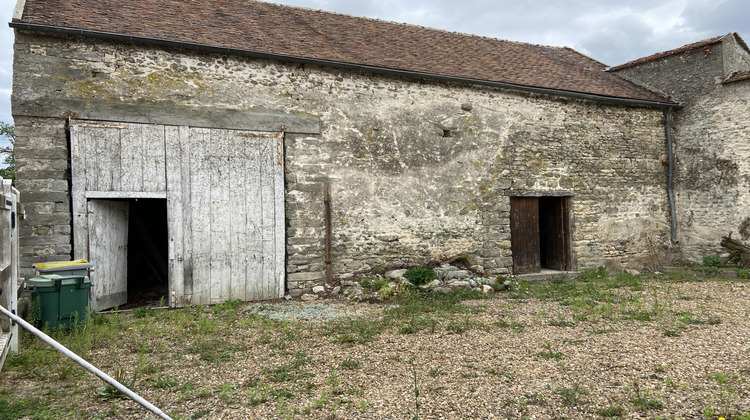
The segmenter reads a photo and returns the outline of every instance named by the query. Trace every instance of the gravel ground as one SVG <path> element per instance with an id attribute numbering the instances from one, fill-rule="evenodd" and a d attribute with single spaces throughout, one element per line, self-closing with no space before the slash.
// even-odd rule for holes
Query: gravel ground
<path id="1" fill-rule="evenodd" d="M 138 350 L 143 343 L 133 331 L 120 331 L 116 346 L 104 346 L 91 351 L 89 360 L 111 374 L 124 366 L 124 377 L 133 377 L 137 369 L 151 374 L 136 381 L 136 392 L 176 418 L 235 419 L 300 418 L 399 419 L 412 418 L 419 403 L 419 419 L 528 418 L 538 419 L 619 417 L 624 418 L 734 418 L 750 413 L 750 286 L 741 282 L 711 281 L 690 283 L 654 283 L 635 293 L 639 304 L 661 309 L 663 316 L 649 322 L 611 317 L 606 311 L 587 320 L 575 319 L 569 308 L 550 301 L 507 299 L 501 294 L 487 300 L 465 302 L 471 313 L 439 318 L 435 324 L 414 334 L 400 334 L 397 328 L 388 328 L 369 342 L 341 343 L 337 320 L 359 319 L 361 328 L 378 325 L 384 306 L 336 301 L 263 303 L 244 306 L 223 325 L 219 316 L 217 330 L 200 338 L 213 348 L 196 351 L 201 341 L 181 339 L 177 331 L 150 335 L 146 353 Z M 64 380 L 38 378 L 6 367 L 0 386 L 7 399 L 39 394 L 54 399 L 67 389 L 78 389 L 68 402 L 91 417 L 132 419 L 149 418 L 149 414 L 134 402 L 123 400 L 98 401 L 93 394 L 102 385 L 89 375 L 75 375 Z"/>

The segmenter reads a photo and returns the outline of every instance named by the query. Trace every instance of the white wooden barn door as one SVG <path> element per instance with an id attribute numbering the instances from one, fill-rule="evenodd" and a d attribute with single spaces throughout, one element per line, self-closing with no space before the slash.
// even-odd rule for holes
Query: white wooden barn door
<path id="1" fill-rule="evenodd" d="M 171 305 L 207 304 L 233 300 L 261 300 L 282 297 L 284 290 L 284 258 L 285 254 L 284 205 L 283 133 L 270 133 L 144 124 L 104 123 L 78 121 L 71 124 L 71 145 L 74 257 L 89 259 L 94 266 L 92 273 L 92 306 L 95 310 L 110 307 L 127 295 L 127 202 L 122 200 L 141 198 L 166 198 L 169 248 L 169 300 Z"/>
<path id="2" fill-rule="evenodd" d="M 98 310 L 125 304 L 127 300 L 127 271 L 129 203 L 125 201 L 103 200 L 93 199 L 88 201 L 89 260 L 97 264 L 92 273 L 92 282 L 95 286 L 94 307 Z"/>
<path id="3" fill-rule="evenodd" d="M 168 217 L 175 230 L 170 232 L 170 273 L 177 295 L 182 295 L 193 304 L 206 304 L 238 299 L 245 301 L 280 298 L 284 291 L 284 215 L 283 158 L 283 134 L 185 127 L 168 128 L 167 154 L 168 170 Z"/>

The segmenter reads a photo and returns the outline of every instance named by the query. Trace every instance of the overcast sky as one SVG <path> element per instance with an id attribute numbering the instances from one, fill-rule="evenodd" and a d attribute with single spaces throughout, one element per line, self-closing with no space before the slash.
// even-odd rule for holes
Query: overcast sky
<path id="1" fill-rule="evenodd" d="M 331 0 L 280 0 L 281 3 L 419 25 L 503 39 L 547 45 L 568 46 L 609 65 L 614 65 L 704 39 L 736 31 L 750 43 L 750 0 L 624 0 L 620 1 L 584 0 Z M 11 122 L 10 105 L 13 31 L 3 23 L 0 27 L 0 121 Z M 7 23 L 11 20 L 15 0 L 0 0 L 0 19 Z"/>

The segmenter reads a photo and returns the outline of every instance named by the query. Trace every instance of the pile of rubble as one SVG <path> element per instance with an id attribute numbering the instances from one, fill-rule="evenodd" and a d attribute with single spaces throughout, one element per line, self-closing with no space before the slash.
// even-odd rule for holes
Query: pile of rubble
<path id="1" fill-rule="evenodd" d="M 358 277 L 353 274 L 345 274 L 341 276 L 340 286 L 317 286 L 313 288 L 312 292 L 302 295 L 301 299 L 305 301 L 315 300 L 319 298 L 345 296 L 348 300 L 363 301 L 381 301 L 387 297 L 389 291 L 396 291 L 403 285 L 413 285 L 404 275 L 408 269 L 399 269 L 385 272 L 384 274 L 376 274 L 365 277 Z M 485 293 L 493 293 L 493 284 L 498 282 L 498 277 L 486 277 L 468 270 L 464 270 L 452 265 L 446 264 L 439 267 L 434 268 L 437 278 L 426 284 L 418 286 L 420 290 L 444 293 L 448 293 L 456 289 L 467 288 Z M 363 286 L 363 279 L 367 279 L 372 284 L 379 279 L 382 285 L 378 290 L 374 290 L 370 287 Z M 501 280 L 504 282 L 494 287 L 509 288 L 512 280 Z"/>

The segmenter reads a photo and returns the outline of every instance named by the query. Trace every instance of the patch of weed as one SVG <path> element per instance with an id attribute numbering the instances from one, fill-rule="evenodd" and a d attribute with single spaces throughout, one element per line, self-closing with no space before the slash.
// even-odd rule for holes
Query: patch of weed
<path id="1" fill-rule="evenodd" d="M 680 332 L 675 329 L 664 329 L 662 332 L 662 334 L 666 337 L 678 337 L 682 334 Z"/>
<path id="2" fill-rule="evenodd" d="M 377 336 L 384 331 L 388 324 L 372 317 L 356 317 L 345 320 L 330 322 L 323 327 L 323 334 L 332 337 L 333 341 L 344 344 L 354 343 L 363 344 L 374 341 Z"/>
<path id="3" fill-rule="evenodd" d="M 294 360 L 288 364 L 278 365 L 271 368 L 264 369 L 263 372 L 270 380 L 277 382 L 295 382 L 300 379 L 312 377 L 315 375 L 300 368 L 311 361 L 304 352 L 297 352 L 294 356 Z"/>
<path id="4" fill-rule="evenodd" d="M 560 316 L 556 317 L 558 318 L 551 319 L 548 323 L 548 325 L 552 326 L 563 327 L 571 327 L 575 325 L 575 323 L 567 320 L 564 318 Z"/>
<path id="5" fill-rule="evenodd" d="M 551 342 L 547 341 L 546 340 L 545 345 L 546 350 L 536 353 L 537 356 L 547 360 L 551 360 L 560 361 L 565 358 L 565 354 L 561 352 L 553 351 Z"/>
<path id="6" fill-rule="evenodd" d="M 663 403 L 655 397 L 652 397 L 648 391 L 643 391 L 640 389 L 640 385 L 638 381 L 634 381 L 630 390 L 632 395 L 630 402 L 637 407 L 644 410 L 648 410 L 659 409 L 663 408 Z"/>
<path id="7" fill-rule="evenodd" d="M 564 403 L 571 406 L 576 405 L 589 393 L 583 389 L 581 383 L 575 383 L 570 385 L 564 385 L 553 388 L 553 392 L 562 398 Z"/>
<path id="8" fill-rule="evenodd" d="M 357 369 L 361 367 L 361 362 L 358 360 L 348 357 L 342 361 L 340 365 L 342 369 L 346 369 L 350 370 Z"/>
<path id="9" fill-rule="evenodd" d="M 597 414 L 602 417 L 608 418 L 613 417 L 620 417 L 624 416 L 625 412 L 624 408 L 620 405 L 614 404 L 615 405 L 610 405 L 606 407 L 598 408 L 597 410 Z"/>
<path id="10" fill-rule="evenodd" d="M 482 323 L 478 321 L 467 315 L 465 315 L 457 319 L 452 319 L 446 323 L 446 331 L 459 334 L 464 333 L 464 332 L 482 327 Z"/>
<path id="11" fill-rule="evenodd" d="M 154 312 L 151 308 L 143 307 L 138 307 L 140 308 L 135 308 L 133 311 L 133 316 L 136 318 L 147 318 L 152 317 L 154 316 Z"/>

